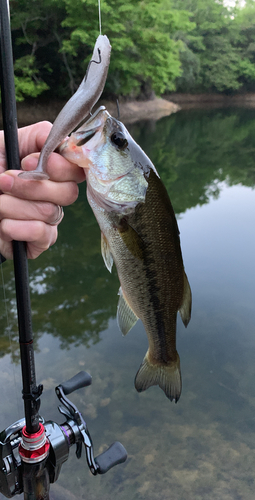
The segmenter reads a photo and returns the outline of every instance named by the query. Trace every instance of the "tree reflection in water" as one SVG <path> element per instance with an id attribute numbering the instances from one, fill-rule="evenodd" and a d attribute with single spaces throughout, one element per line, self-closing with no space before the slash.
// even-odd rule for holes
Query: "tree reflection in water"
<path id="1" fill-rule="evenodd" d="M 220 193 L 220 184 L 223 180 L 229 185 L 239 184 L 255 187 L 255 110 L 207 110 L 183 111 L 155 122 L 142 122 L 129 127 L 131 133 L 154 163 L 168 191 L 177 216 L 192 207 L 208 203 L 211 197 L 218 197 Z M 82 344 L 88 347 L 100 340 L 100 333 L 107 328 L 109 319 L 116 317 L 118 279 L 115 268 L 111 276 L 107 271 L 102 260 L 100 247 L 100 230 L 86 199 L 86 188 L 85 183 L 80 187 L 80 195 L 78 201 L 72 206 L 65 209 L 65 217 L 59 229 L 59 238 L 54 247 L 29 264 L 31 281 L 31 300 L 35 341 L 45 332 L 60 338 L 62 348 L 67 348 L 70 344 L 77 345 Z M 5 308 L 1 307 L 0 324 L 0 356 L 10 353 L 9 330 L 13 340 L 13 361 L 18 360 L 18 335 L 16 329 L 16 313 L 14 283 L 12 263 L 8 262 L 3 265 L 9 320 L 7 326 Z"/>

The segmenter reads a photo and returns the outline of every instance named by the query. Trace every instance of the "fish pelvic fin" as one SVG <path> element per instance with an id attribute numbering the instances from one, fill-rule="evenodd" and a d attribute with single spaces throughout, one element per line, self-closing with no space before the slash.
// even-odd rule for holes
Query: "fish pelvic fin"
<path id="1" fill-rule="evenodd" d="M 123 335 L 126 335 L 136 323 L 139 318 L 136 315 L 127 302 L 123 294 L 121 286 L 118 293 L 119 297 L 119 300 L 117 310 L 117 322 L 120 329 Z"/>
<path id="2" fill-rule="evenodd" d="M 108 241 L 104 234 L 101 231 L 101 251 L 102 255 L 105 265 L 109 272 L 111 272 L 113 264 L 113 257 L 111 252 L 110 249 Z"/>
<path id="3" fill-rule="evenodd" d="M 176 353 L 177 356 L 175 361 L 169 362 L 168 364 L 164 363 L 160 363 L 154 364 L 149 361 L 148 352 L 147 352 L 144 359 L 142 364 L 136 375 L 135 380 L 135 387 L 138 392 L 142 392 L 149 388 L 150 386 L 157 385 L 164 391 L 166 396 L 172 401 L 175 400 L 175 404 L 179 400 L 181 393 L 182 386 L 180 366 L 180 359 L 178 353 Z"/>
<path id="4" fill-rule="evenodd" d="M 184 325 L 187 327 L 191 317 L 192 297 L 191 290 L 186 273 L 183 270 L 184 274 L 184 290 L 182 303 L 180 309 L 179 307 L 179 312 Z"/>

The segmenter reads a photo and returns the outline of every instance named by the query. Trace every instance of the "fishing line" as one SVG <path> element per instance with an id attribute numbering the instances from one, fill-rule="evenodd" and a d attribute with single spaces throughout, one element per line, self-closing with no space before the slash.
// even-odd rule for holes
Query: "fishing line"
<path id="1" fill-rule="evenodd" d="M 14 360 L 14 348 L 11 335 L 11 329 L 10 325 L 8 309 L 7 305 L 6 288 L 4 278 L 3 267 L 2 263 L 0 264 L 1 270 L 1 274 L 3 289 L 3 299 L 5 307 L 5 311 L 9 341 L 10 348 L 12 360 Z M 15 396 L 16 394 L 17 413 L 18 419 L 21 412 L 21 408 L 19 404 L 20 399 L 18 396 L 18 390 L 17 383 L 14 366 L 14 364 L 12 361 L 12 367 L 14 384 Z"/>
<path id="2" fill-rule="evenodd" d="M 117 114 L 117 119 L 120 120 L 120 113 L 119 102 L 117 98 L 116 100 Z"/>
<path id="3" fill-rule="evenodd" d="M 99 59 L 98 61 L 94 60 L 94 59 L 89 62 L 86 73 L 84 79 L 84 81 L 86 81 L 88 76 L 89 71 L 92 63 L 99 64 L 101 64 L 102 60 L 101 56 L 101 52 L 99 48 L 98 49 L 98 55 Z M 72 133 L 79 129 L 86 121 L 87 120 L 87 116 L 73 129 Z M 92 114 L 90 111 L 89 115 L 92 116 Z"/>
<path id="4" fill-rule="evenodd" d="M 91 64 L 93 63 L 97 64 L 101 64 L 101 52 L 99 48 L 98 49 L 98 53 L 99 61 L 93 60 L 90 61 L 88 65 L 87 69 L 84 79 L 85 82 L 87 79 L 87 78 Z M 99 24 L 99 29 L 100 35 L 102 34 L 101 17 L 101 0 L 98 0 L 98 6 Z M 74 132 L 80 128 L 86 120 L 87 118 L 86 116 L 75 128 L 73 131 Z M 90 117 L 92 115 L 91 111 L 90 113 Z"/>
<path id="5" fill-rule="evenodd" d="M 101 29 L 101 0 L 98 0 L 98 4 L 99 18 L 99 29 L 100 35 L 102 34 Z"/>

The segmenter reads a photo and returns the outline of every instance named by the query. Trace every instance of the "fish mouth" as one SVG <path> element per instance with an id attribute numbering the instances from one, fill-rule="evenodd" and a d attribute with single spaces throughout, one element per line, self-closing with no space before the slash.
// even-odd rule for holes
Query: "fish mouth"
<path id="1" fill-rule="evenodd" d="M 81 147 L 94 137 L 95 134 L 100 130 L 102 130 L 107 119 L 110 115 L 106 110 L 105 106 L 100 106 L 90 118 L 76 131 L 71 134 L 72 141 L 77 147 Z M 55 151 L 62 154 L 69 144 L 69 136 L 62 141 L 62 142 Z"/>
<path id="2" fill-rule="evenodd" d="M 105 107 L 106 106 L 101 106 L 92 114 L 94 115 L 90 116 L 88 120 L 81 126 L 79 130 L 83 130 L 85 131 L 89 128 L 94 128 L 100 126 L 105 122 L 106 118 L 110 116 Z M 104 118 L 103 121 L 102 123 L 102 118 Z"/>

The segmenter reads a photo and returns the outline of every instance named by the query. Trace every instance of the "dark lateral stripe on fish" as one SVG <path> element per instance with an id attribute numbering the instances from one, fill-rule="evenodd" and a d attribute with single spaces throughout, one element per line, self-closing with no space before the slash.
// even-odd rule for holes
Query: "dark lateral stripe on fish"
<path id="1" fill-rule="evenodd" d="M 157 262 L 153 256 L 148 242 L 150 241 L 150 235 L 143 229 L 143 236 L 142 234 L 144 261 L 146 262 L 145 269 L 145 273 L 147 278 L 148 296 L 150 297 L 151 307 L 154 312 L 155 335 L 153 336 L 153 340 L 156 350 L 153 354 L 157 354 L 156 361 L 167 364 L 172 361 L 176 361 L 176 351 L 173 351 L 170 356 L 169 348 L 167 344 L 167 340 L 169 332 L 169 325 L 164 322 L 162 311 L 165 305 L 161 304 L 159 295 L 160 289 L 157 278 L 158 268 Z M 160 183 L 163 190 L 163 196 L 166 196 L 167 202 L 171 204 L 164 186 L 153 170 L 152 169 L 147 179 L 148 181 L 148 187 L 146 195 L 145 203 L 137 206 L 138 217 L 140 217 L 139 212 L 146 210 L 146 202 L 150 204 L 150 195 L 153 190 L 153 183 L 155 182 Z M 175 316 L 173 334 L 175 334 L 176 326 L 176 313 Z M 174 225 L 178 226 L 174 215 Z"/>
<path id="2" fill-rule="evenodd" d="M 150 256 L 147 260 L 146 273 L 148 279 L 148 283 L 149 295 L 151 299 L 153 309 L 155 318 L 155 324 L 157 332 L 157 346 L 160 353 L 160 358 L 162 362 L 167 363 L 169 360 L 169 354 L 167 349 L 166 336 L 166 330 L 162 316 L 162 305 L 160 304 L 160 300 L 157 294 L 159 287 L 157 286 L 156 271 L 151 269 L 149 264 L 152 263 L 156 264 L 154 259 Z M 154 275 L 152 278 L 152 274 Z M 155 337 L 154 340 L 155 343 Z"/>

